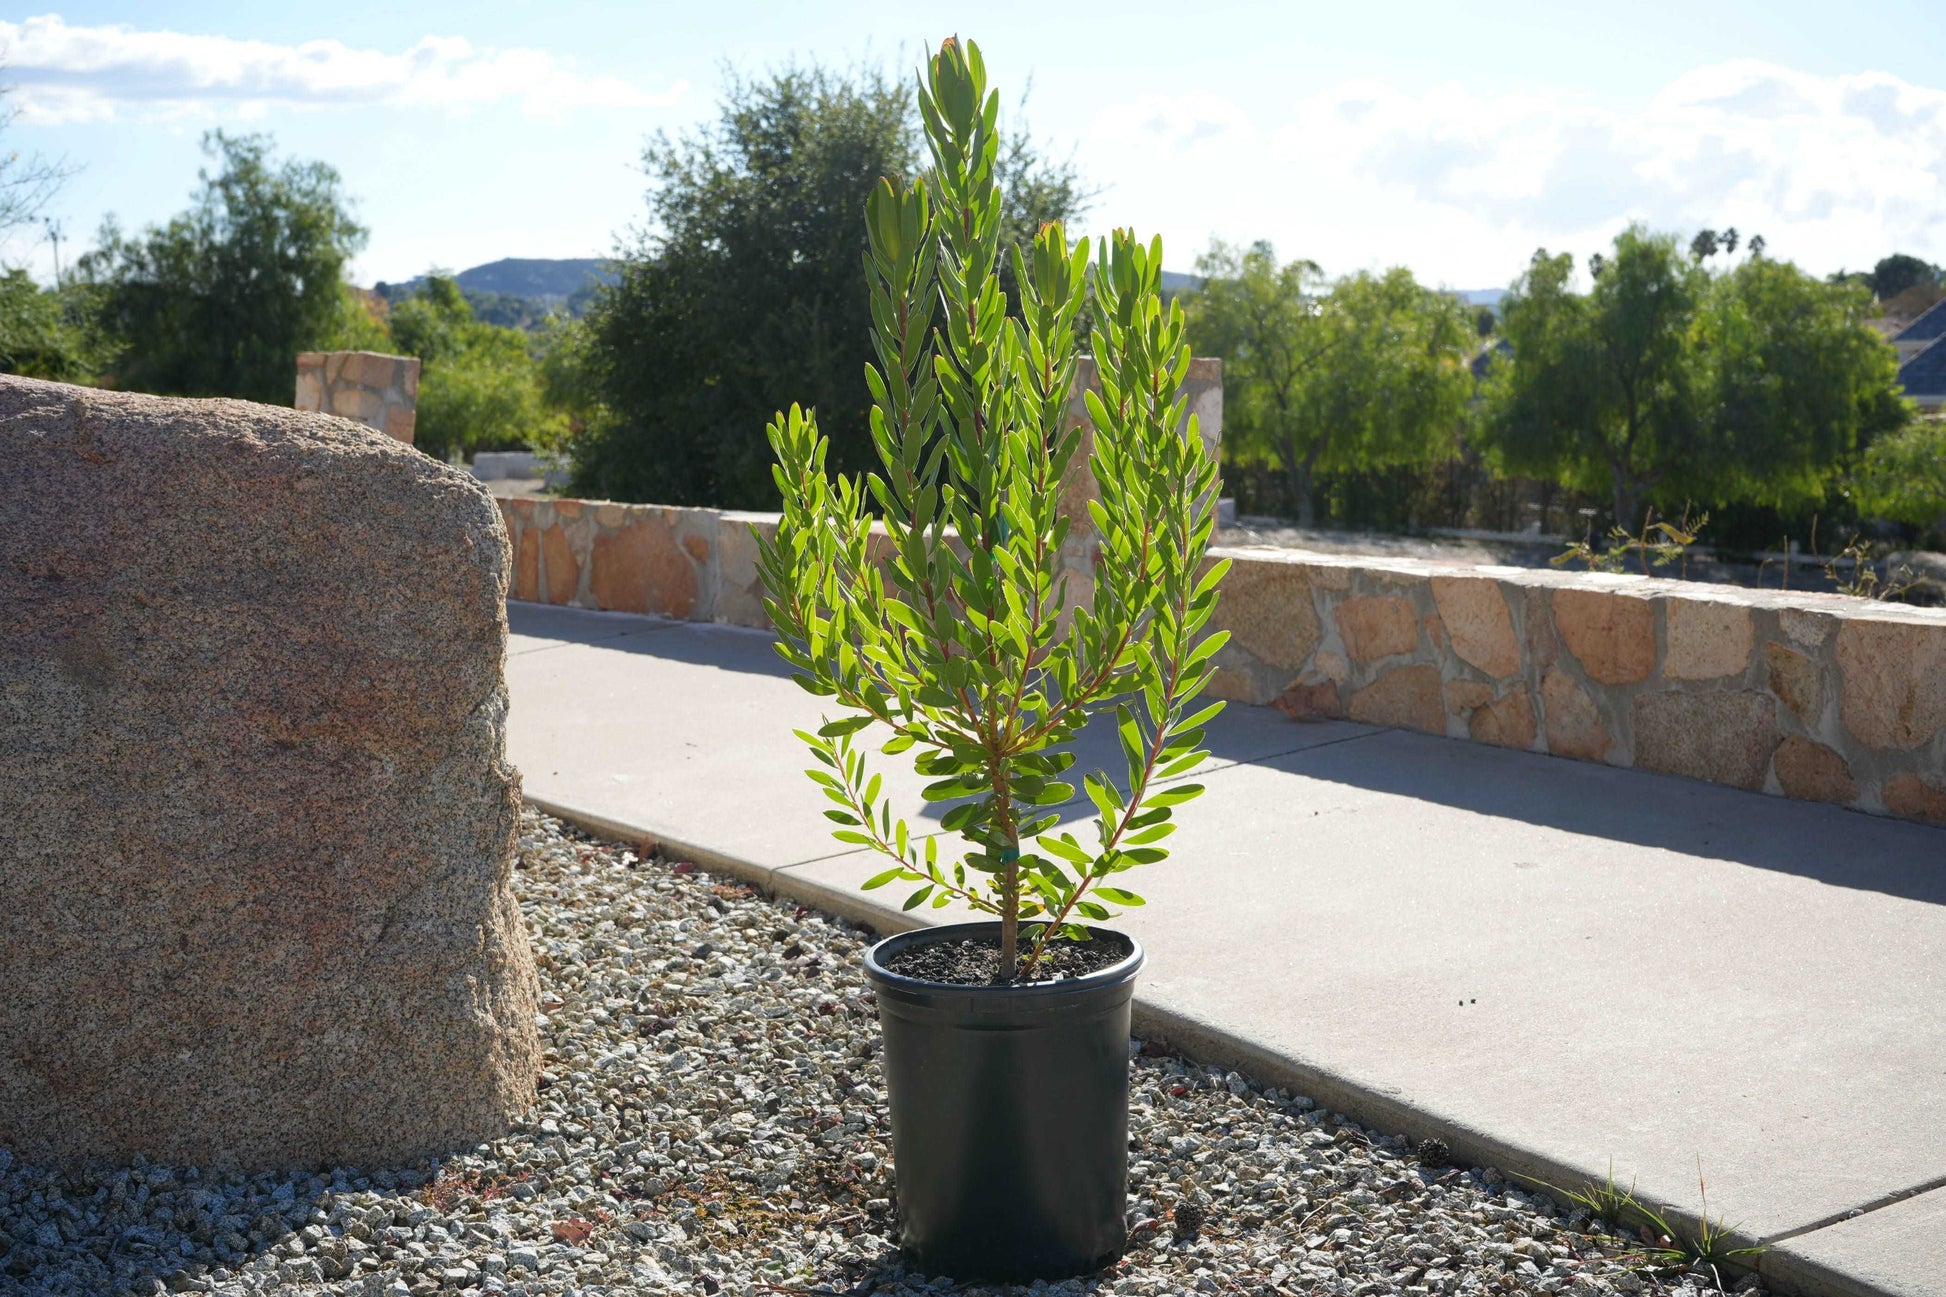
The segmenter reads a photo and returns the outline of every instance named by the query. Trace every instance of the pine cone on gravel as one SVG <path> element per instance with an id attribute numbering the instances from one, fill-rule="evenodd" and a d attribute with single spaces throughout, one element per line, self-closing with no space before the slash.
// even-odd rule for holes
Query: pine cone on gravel
<path id="1" fill-rule="evenodd" d="M 1207 1221 L 1207 1212 L 1203 1207 L 1192 1201 L 1184 1201 L 1177 1206 L 1173 1213 L 1176 1237 L 1180 1240 L 1193 1238 Z"/>
<path id="2" fill-rule="evenodd" d="M 1415 1155 L 1421 1164 L 1431 1169 L 1449 1165 L 1451 1155 L 1448 1146 L 1440 1139 L 1434 1137 L 1421 1140 L 1415 1147 Z"/>

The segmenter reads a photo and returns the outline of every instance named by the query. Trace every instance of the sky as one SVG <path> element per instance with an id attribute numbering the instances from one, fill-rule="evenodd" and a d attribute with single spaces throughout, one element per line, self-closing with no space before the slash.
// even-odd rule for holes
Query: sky
<path id="1" fill-rule="evenodd" d="M 334 0 L 330 5 L 108 0 L 46 8 L 0 2 L 0 76 L 12 114 L 0 146 L 75 169 L 48 211 L 64 232 L 63 261 L 89 245 L 106 214 L 135 229 L 187 207 L 208 129 L 270 132 L 283 156 L 323 159 L 337 169 L 370 236 L 352 271 L 363 285 L 501 258 L 609 255 L 647 221 L 642 145 L 660 130 L 679 136 L 714 119 L 726 79 L 797 63 L 881 64 L 910 74 L 944 33 L 979 41 L 1009 117 L 1023 109 L 1035 134 L 1101 190 L 1085 226 L 1162 234 L 1169 267 L 1188 271 L 1211 240 L 1271 240 L 1284 258 L 1307 257 L 1332 274 L 1404 264 L 1426 282 L 1468 290 L 1508 285 L 1540 246 L 1586 258 L 1632 220 L 1679 232 L 1734 226 L 1814 273 L 1867 266 L 1894 249 L 1946 263 L 1946 53 L 1936 0 L 1717 0 L 1713 3 L 1336 3 L 898 4 L 803 0 L 743 4 Z M 53 246 L 36 228 L 0 241 L 0 261 L 51 277 Z"/>

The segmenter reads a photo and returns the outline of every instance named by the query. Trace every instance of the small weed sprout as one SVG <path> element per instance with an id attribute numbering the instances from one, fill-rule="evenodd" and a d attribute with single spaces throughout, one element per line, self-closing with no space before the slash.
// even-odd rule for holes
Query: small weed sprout
<path id="1" fill-rule="evenodd" d="M 1722 1289 L 1720 1268 L 1730 1265 L 1745 1266 L 1766 1249 L 1760 1246 L 1736 1246 L 1731 1242 L 1738 1227 L 1710 1215 L 1705 1178 L 1698 1158 L 1698 1178 L 1702 1209 L 1697 1229 L 1692 1232 L 1672 1225 L 1665 1215 L 1635 1198 L 1634 1183 L 1624 1190 L 1615 1181 L 1612 1158 L 1605 1183 L 1586 1182 L 1581 1190 L 1568 1190 L 1525 1175 L 1522 1179 L 1587 1212 L 1611 1234 L 1620 1238 L 1633 1228 L 1642 1246 L 1631 1250 L 1650 1269 L 1681 1269 L 1704 1266 L 1716 1272 L 1717 1286 Z"/>
<path id="2" fill-rule="evenodd" d="M 1725 1224 L 1721 1217 L 1711 1218 L 1707 1197 L 1707 1188 L 1698 1157 L 1698 1177 L 1702 1208 L 1697 1229 L 1693 1233 L 1671 1225 L 1662 1214 L 1636 1202 L 1634 1209 L 1641 1217 L 1647 1235 L 1642 1255 L 1652 1265 L 1669 1268 L 1707 1267 L 1715 1274 L 1718 1287 L 1722 1287 L 1720 1269 L 1727 1265 L 1744 1265 L 1768 1249 L 1760 1246 L 1734 1246 L 1731 1241 L 1738 1226 Z"/>
<path id="3" fill-rule="evenodd" d="M 1641 1212 L 1634 1196 L 1634 1182 L 1626 1189 L 1619 1188 L 1614 1176 L 1612 1157 L 1605 1182 L 1598 1184 L 1592 1181 L 1586 1182 L 1580 1191 L 1565 1189 L 1523 1174 L 1520 1178 L 1587 1212 L 1611 1232 L 1621 1229 L 1630 1223 L 1630 1216 L 1640 1217 Z"/>
<path id="4" fill-rule="evenodd" d="M 1874 548 L 1853 531 L 1842 549 L 1823 563 L 1824 574 L 1838 592 L 1858 598 L 1883 601 L 1899 601 L 1917 582 L 1910 567 L 1902 565 L 1881 577 L 1875 563 Z M 1811 553 L 1818 556 L 1817 523 L 1814 518 L 1811 533 Z"/>
<path id="5" fill-rule="evenodd" d="M 1652 570 L 1680 561 L 1682 574 L 1686 576 L 1688 551 L 1695 544 L 1708 520 L 1707 512 L 1691 520 L 1687 506 L 1679 520 L 1657 519 L 1652 508 L 1646 512 L 1641 530 L 1632 534 L 1620 525 L 1611 528 L 1605 547 L 1595 548 L 1591 534 L 1550 560 L 1556 567 L 1579 561 L 1589 570 L 1617 573 L 1626 571 L 1633 561 L 1645 576 L 1652 574 Z"/>

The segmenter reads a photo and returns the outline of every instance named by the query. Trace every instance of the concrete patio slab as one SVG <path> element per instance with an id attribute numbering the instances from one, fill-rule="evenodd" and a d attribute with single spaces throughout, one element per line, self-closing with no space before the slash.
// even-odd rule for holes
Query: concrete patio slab
<path id="1" fill-rule="evenodd" d="M 850 851 L 834 839 L 822 811 L 831 805 L 803 773 L 814 761 L 792 731 L 813 729 L 838 710 L 794 685 L 768 634 L 736 628 L 659 621 L 641 616 L 509 604 L 514 643 L 507 666 L 512 700 L 508 738 L 529 795 L 640 826 L 662 839 L 704 846 L 766 870 Z M 1223 762 L 1251 760 L 1374 731 L 1366 725 L 1298 726 L 1268 709 L 1237 708 L 1211 740 L 1214 759 Z M 904 758 L 895 761 L 866 750 L 898 805 L 917 812 L 924 783 Z M 1119 748 L 1109 726 L 1085 734 L 1077 746 L 1079 767 L 1120 766 Z M 919 834 L 938 829 L 937 813 L 906 816 Z"/>
<path id="2" fill-rule="evenodd" d="M 1938 1189 L 1830 1226 L 1778 1246 L 1766 1259 L 1766 1271 L 1784 1282 L 1852 1297 L 1937 1297 L 1946 1290 L 1946 1189 Z"/>
<path id="3" fill-rule="evenodd" d="M 1580 1181 L 1607 1173 L 1684 1212 L 1699 1211 L 1698 1158 L 1715 1210 L 1760 1239 L 1842 1215 L 1946 1173 L 1946 906 L 1946 837 L 1937 830 L 1684 781 L 1396 732 L 1209 773 L 1206 795 L 1183 810 L 1170 861 L 1127 876 L 1150 903 L 1116 920 L 1150 951 L 1140 995 L 1194 1036 L 1217 1031 L 1248 1038 L 1316 1096 L 1319 1078 L 1406 1103 L 1441 1128 L 1469 1132 L 1502 1166 Z M 791 870 L 835 890 L 861 878 L 872 862 L 833 858 Z"/>
<path id="4" fill-rule="evenodd" d="M 1129 878 L 1151 903 L 1120 920 L 1151 952 L 1137 1007 L 1141 1029 L 1384 1128 L 1442 1136 L 1463 1156 L 1570 1187 L 1607 1172 L 1688 1218 L 1700 1209 L 1698 1158 L 1712 1211 L 1755 1242 L 1793 1235 L 1762 1264 L 1784 1292 L 1941 1294 L 1939 1193 L 1897 1201 L 1946 1179 L 1946 831 L 1709 785 L 1393 731 L 1294 724 L 1279 714 L 1244 707 L 1218 721 L 1205 797 L 1184 809 L 1171 860 Z M 535 797 L 596 823 L 701 846 L 783 892 L 889 930 L 912 925 L 893 891 L 858 893 L 875 859 L 832 849 L 791 728 L 816 719 L 819 702 L 789 683 L 763 635 L 682 626 L 574 643 L 510 659 L 512 753 Z M 541 623 L 513 604 L 516 629 L 533 639 L 593 632 L 568 618 Z M 886 761 L 887 785 L 903 796 L 918 784 Z"/>
<path id="5" fill-rule="evenodd" d="M 589 644 L 667 629 L 678 624 L 670 621 L 627 614 L 529 604 L 509 604 L 509 656 L 579 644 Z"/>

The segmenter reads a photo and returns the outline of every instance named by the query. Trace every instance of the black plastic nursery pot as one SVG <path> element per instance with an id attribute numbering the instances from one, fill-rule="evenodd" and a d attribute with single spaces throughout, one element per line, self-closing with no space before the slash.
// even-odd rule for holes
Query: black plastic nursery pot
<path id="1" fill-rule="evenodd" d="M 1127 1124 L 1131 998 L 1144 953 L 1131 937 L 1102 928 L 1090 932 L 1128 951 L 1116 964 L 1076 979 L 1004 986 L 955 986 L 891 973 L 883 961 L 907 947 L 974 936 L 998 938 L 998 921 L 922 929 L 888 938 L 866 952 L 866 965 L 880 1008 L 903 1252 L 921 1272 L 964 1280 L 1019 1282 L 1090 1274 L 1118 1261 L 1126 1245 Z"/>

